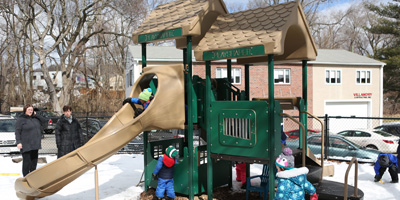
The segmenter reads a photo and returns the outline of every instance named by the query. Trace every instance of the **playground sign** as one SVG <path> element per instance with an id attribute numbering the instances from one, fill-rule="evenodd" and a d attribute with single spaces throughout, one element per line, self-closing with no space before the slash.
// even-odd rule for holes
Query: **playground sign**
<path id="1" fill-rule="evenodd" d="M 238 48 L 221 50 L 209 51 L 203 52 L 203 60 L 207 61 L 210 60 L 227 59 L 232 58 L 245 57 L 261 55 L 265 55 L 264 45 L 256 45 L 258 46 L 246 47 Z"/>
<path id="2" fill-rule="evenodd" d="M 182 28 L 176 28 L 178 29 L 174 29 L 157 32 L 150 33 L 146 34 L 142 34 L 138 36 L 138 41 L 139 43 L 143 43 L 151 41 L 159 40 L 164 39 L 169 39 L 182 36 Z"/>

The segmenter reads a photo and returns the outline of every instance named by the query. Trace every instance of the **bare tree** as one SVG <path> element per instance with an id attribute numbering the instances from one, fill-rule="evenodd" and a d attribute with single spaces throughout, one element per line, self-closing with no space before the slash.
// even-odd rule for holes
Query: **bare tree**
<path id="1" fill-rule="evenodd" d="M 82 55 L 86 50 L 99 47 L 95 44 L 86 46 L 90 38 L 103 31 L 103 28 L 95 29 L 94 26 L 97 22 L 97 18 L 108 5 L 108 1 L 98 0 L 93 1 L 75 0 L 71 1 L 59 0 L 27 0 L 29 1 L 16 0 L 16 7 L 3 8 L 6 12 L 11 14 L 23 25 L 19 31 L 24 36 L 36 55 L 45 79 L 50 97 L 51 102 L 54 110 L 61 111 L 62 106 L 69 103 L 75 79 L 77 68 L 81 63 L 83 59 Z M 57 92 L 53 82 L 54 78 L 49 75 L 48 66 L 51 59 L 58 65 L 63 77 L 63 87 Z M 32 27 L 32 34 L 31 36 L 27 27 Z M 82 34 L 84 28 L 86 33 Z"/>

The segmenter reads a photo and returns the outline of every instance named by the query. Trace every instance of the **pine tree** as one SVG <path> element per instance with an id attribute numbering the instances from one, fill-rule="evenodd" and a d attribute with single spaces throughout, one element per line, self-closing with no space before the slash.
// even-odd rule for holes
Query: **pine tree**
<path id="1" fill-rule="evenodd" d="M 367 8 L 376 14 L 379 18 L 378 23 L 372 24 L 370 28 L 367 29 L 374 34 L 385 34 L 390 36 L 390 41 L 385 44 L 379 49 L 378 48 L 375 52 L 374 58 L 386 63 L 386 65 L 384 68 L 384 92 L 393 92 L 397 93 L 396 97 L 395 102 L 400 98 L 400 36 L 400 0 L 392 0 L 394 1 L 387 4 L 378 6 L 371 4 L 366 4 Z"/>

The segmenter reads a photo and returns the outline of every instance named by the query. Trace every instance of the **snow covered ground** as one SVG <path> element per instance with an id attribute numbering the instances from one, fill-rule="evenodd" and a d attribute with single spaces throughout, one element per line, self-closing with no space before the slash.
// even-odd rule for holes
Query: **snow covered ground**
<path id="1" fill-rule="evenodd" d="M 140 179 L 143 169 L 143 155 L 137 154 L 121 154 L 113 156 L 98 166 L 99 176 L 99 197 L 103 200 L 112 200 L 116 199 L 121 200 L 134 200 L 139 199 L 140 193 L 144 190 L 142 185 L 136 187 Z M 358 185 L 365 195 L 365 200 L 389 200 L 400 199 L 400 184 L 393 184 L 389 183 L 391 179 L 388 171 L 383 177 L 384 184 L 377 183 L 373 182 L 374 172 L 372 164 L 359 164 L 358 180 L 359 179 Z M 95 199 L 94 184 L 94 169 L 92 169 L 65 187 L 56 194 L 41 199 L 44 200 L 63 200 L 67 199 L 82 200 Z M 12 163 L 12 157 L 0 155 L 0 199 L 13 200 L 18 199 L 15 194 L 14 183 L 17 178 L 22 176 L 21 173 L 22 163 Z M 325 177 L 325 179 L 340 182 L 344 182 L 344 176 L 348 165 L 344 162 L 340 163 L 333 162 L 335 172 L 333 177 Z M 262 165 L 251 164 L 251 175 L 256 175 L 261 173 Z M 349 182 L 352 186 L 354 182 L 354 165 L 349 175 Z M 45 157 L 48 163 L 56 159 L 55 155 L 47 155 L 39 157 Z M 234 190 L 239 190 L 240 184 L 234 180 L 233 185 Z M 233 179 L 235 179 L 235 170 L 233 170 Z M 17 176 L 11 176 L 15 173 L 21 174 Z M 46 164 L 38 164 L 39 168 Z"/>

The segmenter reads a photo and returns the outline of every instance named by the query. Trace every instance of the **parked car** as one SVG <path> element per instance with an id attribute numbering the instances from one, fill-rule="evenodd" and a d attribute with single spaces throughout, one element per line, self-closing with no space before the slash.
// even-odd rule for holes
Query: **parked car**
<path id="1" fill-rule="evenodd" d="M 351 141 L 359 145 L 364 146 L 368 148 L 375 149 L 381 152 L 388 153 L 394 153 L 398 150 L 397 149 L 399 138 L 389 133 L 383 131 L 377 130 L 345 130 L 338 133 L 337 134 L 342 136 Z"/>
<path id="2" fill-rule="evenodd" d="M 81 126 L 82 130 L 83 138 L 85 140 L 84 144 L 85 143 L 91 139 L 107 122 L 107 121 L 95 119 L 93 118 L 82 118 L 78 120 Z"/>
<path id="3" fill-rule="evenodd" d="M 293 129 L 295 130 L 291 130 L 284 133 L 290 138 L 294 139 L 298 139 L 300 135 L 300 130 L 298 129 Z M 307 129 L 307 134 L 320 134 L 320 131 L 309 129 Z"/>
<path id="4" fill-rule="evenodd" d="M 375 162 L 380 152 L 376 150 L 372 149 L 367 149 L 350 141 L 343 137 L 338 135 L 331 135 L 329 137 L 328 150 L 325 150 L 325 152 L 328 156 L 329 159 L 344 160 L 349 160 L 353 157 L 361 159 L 364 159 L 360 161 L 367 162 Z M 314 134 L 307 137 L 307 145 L 311 152 L 317 155 L 321 154 L 321 134 Z M 299 147 L 299 139 L 287 141 L 287 146 L 294 149 Z"/>
<path id="5" fill-rule="evenodd" d="M 393 135 L 400 137 L 400 122 L 390 122 L 388 123 L 384 123 L 381 125 L 374 128 L 376 130 L 384 131 Z"/>
<path id="6" fill-rule="evenodd" d="M 53 134 L 55 130 L 56 124 L 58 121 L 61 115 L 56 112 L 47 110 L 36 109 L 38 110 L 35 110 L 37 114 L 41 115 L 42 116 L 47 120 L 47 124 L 42 128 L 45 130 L 43 130 L 45 134 Z"/>
<path id="7" fill-rule="evenodd" d="M 17 145 L 15 137 L 15 128 L 16 120 L 15 118 L 10 116 L 1 115 L 0 118 L 0 153 L 20 153 L 20 151 L 17 147 Z"/>

